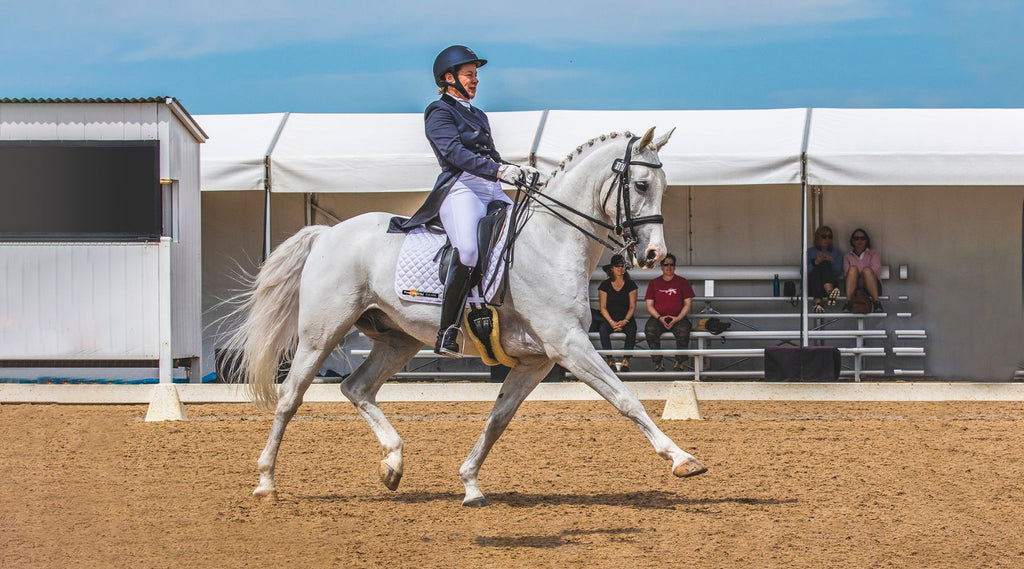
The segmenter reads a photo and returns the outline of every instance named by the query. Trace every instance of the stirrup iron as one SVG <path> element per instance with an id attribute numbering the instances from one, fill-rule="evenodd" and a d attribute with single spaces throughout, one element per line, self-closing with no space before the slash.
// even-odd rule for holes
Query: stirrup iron
<path id="1" fill-rule="evenodd" d="M 434 354 L 442 355 L 454 359 L 462 359 L 464 355 L 458 342 L 457 338 L 461 330 L 456 324 L 446 329 L 438 332 L 438 337 L 434 349 Z"/>

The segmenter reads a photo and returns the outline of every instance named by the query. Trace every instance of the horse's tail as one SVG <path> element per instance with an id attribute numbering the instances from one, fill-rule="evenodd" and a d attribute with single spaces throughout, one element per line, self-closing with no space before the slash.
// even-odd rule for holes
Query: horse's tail
<path id="1" fill-rule="evenodd" d="M 304 228 L 277 247 L 261 267 L 257 275 L 246 282 L 244 290 L 230 301 L 238 306 L 228 316 L 235 322 L 240 321 L 226 342 L 227 353 L 235 354 L 233 363 L 238 371 L 238 378 L 246 383 L 251 396 L 262 407 L 269 407 L 276 403 L 278 396 L 276 381 L 282 363 L 293 355 L 297 344 L 298 330 L 299 286 L 303 268 L 315 241 L 329 226 L 317 225 Z"/>

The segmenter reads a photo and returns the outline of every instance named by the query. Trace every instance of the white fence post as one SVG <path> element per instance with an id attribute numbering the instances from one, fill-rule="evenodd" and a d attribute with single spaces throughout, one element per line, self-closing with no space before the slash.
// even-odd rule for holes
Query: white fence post
<path id="1" fill-rule="evenodd" d="M 158 260 L 159 334 L 159 382 L 172 384 L 172 329 L 171 286 L 171 237 L 164 236 L 160 238 Z"/>

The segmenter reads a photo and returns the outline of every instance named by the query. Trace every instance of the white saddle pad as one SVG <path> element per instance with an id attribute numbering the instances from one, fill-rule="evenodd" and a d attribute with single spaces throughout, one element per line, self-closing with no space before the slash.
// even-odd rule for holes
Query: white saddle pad
<path id="1" fill-rule="evenodd" d="M 421 226 L 407 233 L 398 257 L 396 266 L 395 289 L 400 298 L 413 302 L 433 304 L 442 304 L 443 285 L 439 278 L 439 260 L 435 259 L 447 240 L 446 235 L 432 233 Z M 499 261 L 499 253 L 507 239 L 511 217 L 507 215 L 498 240 L 484 276 L 480 285 L 488 285 L 482 296 L 478 287 L 474 287 L 470 292 L 467 302 L 478 303 L 488 302 L 495 297 L 504 275 L 504 264 Z"/>

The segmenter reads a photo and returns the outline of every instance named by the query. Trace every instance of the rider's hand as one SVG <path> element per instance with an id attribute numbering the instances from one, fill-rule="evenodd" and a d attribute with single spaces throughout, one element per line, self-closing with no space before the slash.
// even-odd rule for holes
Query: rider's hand
<path id="1" fill-rule="evenodd" d="M 525 169 L 514 164 L 502 164 L 498 169 L 498 179 L 510 185 L 522 184 L 526 182 L 526 174 Z"/>
<path id="2" fill-rule="evenodd" d="M 536 174 L 538 181 L 542 181 L 545 179 L 536 168 L 529 166 L 522 166 L 521 169 L 525 177 L 525 181 L 529 182 Z"/>

